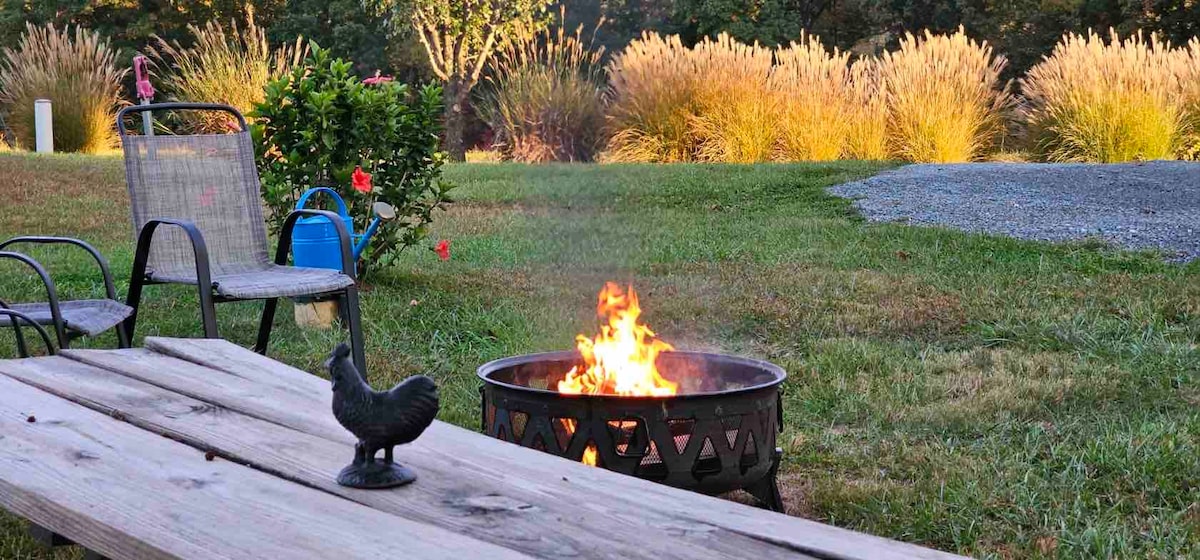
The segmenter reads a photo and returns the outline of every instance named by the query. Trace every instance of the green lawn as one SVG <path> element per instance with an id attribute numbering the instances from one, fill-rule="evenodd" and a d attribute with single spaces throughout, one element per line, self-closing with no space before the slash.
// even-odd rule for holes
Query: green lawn
<path id="1" fill-rule="evenodd" d="M 664 339 L 683 349 L 717 350 L 768 359 L 787 369 L 784 485 L 790 513 L 853 529 L 979 557 L 1168 558 L 1200 556 L 1200 263 L 1168 266 L 1152 254 L 1114 251 L 1099 244 L 1051 245 L 928 228 L 866 224 L 845 201 L 826 196 L 822 187 L 875 173 L 880 165 L 842 163 L 826 165 L 459 165 L 446 170 L 460 200 L 436 225 L 433 236 L 452 240 L 453 259 L 443 263 L 428 249 L 411 250 L 399 266 L 369 277 L 363 307 L 373 377 L 381 386 L 418 371 L 433 375 L 443 385 L 443 420 L 478 428 L 477 365 L 504 355 L 570 348 L 575 334 L 595 331 L 594 296 L 606 279 L 633 283 L 641 295 L 645 319 Z M 77 234 L 98 244 L 122 276 L 130 269 L 132 246 L 120 158 L 0 155 L 0 235 L 35 233 Z M 185 289 L 150 288 L 137 334 L 199 335 L 194 297 Z M 313 372 L 342 332 L 298 330 L 283 309 L 272 355 Z M 229 304 L 219 308 L 222 335 L 246 346 L 253 341 L 257 304 Z M 45 558 L 18 535 L 17 523 L 0 515 L 0 558 Z M 47 257 L 69 290 L 95 288 L 81 259 Z M 0 272 L 0 294 L 31 293 L 33 283 L 7 268 Z"/>

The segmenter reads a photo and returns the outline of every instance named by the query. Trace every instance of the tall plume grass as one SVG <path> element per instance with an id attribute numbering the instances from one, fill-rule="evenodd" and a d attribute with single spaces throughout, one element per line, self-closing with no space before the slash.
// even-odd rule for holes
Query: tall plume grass
<path id="1" fill-rule="evenodd" d="M 1178 86 L 1183 57 L 1153 34 L 1146 40 L 1140 33 L 1122 40 L 1111 29 L 1108 42 L 1093 31 L 1084 36 L 1074 34 L 1066 36 L 1042 62 L 1030 70 L 1021 83 L 1027 101 L 1026 120 L 1040 153 L 1051 161 L 1081 161 L 1114 162 L 1172 158 L 1185 128 L 1185 110 Z"/>
<path id="2" fill-rule="evenodd" d="M 176 41 L 169 42 L 158 36 L 154 36 L 155 46 L 147 48 L 147 53 L 159 68 L 170 69 L 165 75 L 159 76 L 160 82 L 170 97 L 179 101 L 218 103 L 230 105 L 245 114 L 263 99 L 266 84 L 288 72 L 303 59 L 308 50 L 298 36 L 295 43 L 271 50 L 266 37 L 266 30 L 255 23 L 252 11 L 247 13 L 247 26 L 243 30 L 232 19 L 227 29 L 216 21 L 209 21 L 201 27 L 188 25 L 195 43 L 186 48 Z M 223 130 L 228 117 L 213 112 L 196 112 L 183 115 L 192 130 L 210 132 Z"/>
<path id="3" fill-rule="evenodd" d="M 534 33 L 523 32 L 498 51 L 492 62 L 490 84 L 480 107 L 481 115 L 494 131 L 497 145 L 505 159 L 526 162 L 565 161 L 592 161 L 602 147 L 604 121 L 602 47 L 594 49 L 582 39 L 582 25 L 572 34 L 566 33 L 561 24 L 566 12 L 560 12 L 560 24 Z"/>
<path id="4" fill-rule="evenodd" d="M 881 63 L 877 58 L 865 58 L 855 61 L 850 67 L 848 81 L 846 110 L 847 126 L 843 156 L 849 159 L 868 160 L 883 160 L 889 158 L 887 132 L 888 119 L 887 96 L 883 81 Z"/>
<path id="5" fill-rule="evenodd" d="M 607 71 L 609 77 L 611 98 L 607 117 L 610 134 L 607 157 L 613 161 L 652 162 L 676 162 L 693 160 L 698 142 L 691 129 L 695 117 L 698 113 L 698 90 L 702 76 L 698 75 L 689 49 L 685 47 L 677 36 L 665 37 L 646 31 L 640 38 L 633 41 L 608 64 Z"/>
<path id="6" fill-rule="evenodd" d="M 50 25 L 39 27 L 27 23 L 25 32 L 15 48 L 0 49 L 0 102 L 7 111 L 7 122 L 19 146 L 32 147 L 35 141 L 34 103 L 36 99 L 46 98 L 52 100 L 54 146 L 57 151 L 96 153 L 110 149 L 116 144 L 115 113 L 121 102 L 120 93 L 121 82 L 126 70 L 116 68 L 114 52 L 99 34 L 79 27 L 59 30 Z"/>
<path id="7" fill-rule="evenodd" d="M 706 39 L 697 44 L 692 52 L 693 65 L 698 78 L 696 107 L 697 111 L 691 122 L 698 144 L 697 156 L 700 161 L 743 163 L 760 162 L 772 158 L 776 139 L 777 97 L 768 86 L 772 65 L 772 51 L 757 44 L 748 45 L 737 42 L 729 35 L 722 33 L 715 39 Z"/>
<path id="8" fill-rule="evenodd" d="M 770 74 L 770 89 L 778 95 L 777 120 L 774 127 L 778 132 L 778 157 L 784 160 L 828 161 L 837 159 L 849 150 L 849 138 L 852 128 L 860 123 L 855 122 L 857 98 L 853 95 L 850 80 L 849 53 L 829 52 L 814 36 L 802 35 L 799 41 L 775 51 L 775 65 Z"/>
<path id="9" fill-rule="evenodd" d="M 1006 64 L 1004 57 L 994 56 L 990 46 L 968 38 L 961 28 L 953 35 L 935 35 L 927 31 L 920 37 L 910 34 L 901 39 L 899 50 L 883 54 L 881 73 L 886 92 L 889 115 L 888 134 L 891 153 L 903 159 L 919 162 L 963 162 L 975 160 L 983 156 L 1006 129 L 1005 115 L 1012 106 L 1012 98 L 1006 85 L 1001 84 L 1000 75 Z"/>
<path id="10" fill-rule="evenodd" d="M 1179 158 L 1195 161 L 1200 159 L 1200 38 L 1193 38 L 1178 54 L 1180 89 L 1180 99 L 1183 104 L 1185 121 L 1185 130 L 1181 144 L 1178 150 Z"/>

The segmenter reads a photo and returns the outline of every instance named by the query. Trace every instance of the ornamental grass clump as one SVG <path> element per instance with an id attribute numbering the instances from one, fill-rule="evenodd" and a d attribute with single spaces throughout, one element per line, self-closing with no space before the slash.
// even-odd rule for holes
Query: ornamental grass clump
<path id="1" fill-rule="evenodd" d="M 888 109 L 888 134 L 889 152 L 899 158 L 916 162 L 965 162 L 980 159 L 1006 130 L 1006 114 L 1013 104 L 1007 85 L 1001 83 L 1000 75 L 1006 64 L 1004 56 L 994 56 L 990 45 L 969 39 L 961 28 L 953 35 L 935 35 L 927 31 L 920 37 L 910 34 L 901 39 L 899 50 L 883 54 L 881 72 Z"/>
<path id="2" fill-rule="evenodd" d="M 307 52 L 299 36 L 294 43 L 275 49 L 269 47 L 265 29 L 256 25 L 251 11 L 245 29 L 240 29 L 232 19 L 227 30 L 218 21 L 208 21 L 203 27 L 187 26 L 194 39 L 192 46 L 185 48 L 178 41 L 169 42 L 158 36 L 154 36 L 155 46 L 146 50 L 159 67 L 170 70 L 158 77 L 167 94 L 176 101 L 220 103 L 232 106 L 244 114 L 250 112 L 263 98 L 266 84 L 286 74 L 302 60 Z M 228 116 L 213 112 L 187 112 L 179 115 L 194 132 L 215 132 L 225 129 Z"/>
<path id="3" fill-rule="evenodd" d="M 821 161 L 836 160 L 848 150 L 848 138 L 856 111 L 854 104 L 857 100 L 850 91 L 849 53 L 827 50 L 815 36 L 802 35 L 800 40 L 775 51 L 775 65 L 770 74 L 769 87 L 778 96 L 777 117 L 772 127 L 778 131 L 777 148 L 778 159 L 789 161 Z"/>
<path id="4" fill-rule="evenodd" d="M 843 158 L 860 160 L 888 160 L 887 132 L 888 116 L 886 94 L 881 71 L 881 62 L 875 58 L 863 58 L 856 61 L 850 66 L 847 86 L 846 127 Z"/>
<path id="5" fill-rule="evenodd" d="M 1193 38 L 1178 54 L 1179 74 L 1181 95 L 1184 111 L 1184 123 L 1185 129 L 1181 143 L 1177 151 L 1180 158 L 1193 161 L 1200 160 L 1200 38 Z"/>
<path id="6" fill-rule="evenodd" d="M 655 33 L 646 32 L 614 57 L 607 67 L 611 97 L 607 117 L 609 136 L 607 158 L 613 161 L 636 162 L 676 162 L 693 160 L 696 149 L 696 139 L 691 130 L 693 120 L 698 113 L 697 92 L 702 77 L 696 71 L 690 50 L 683 45 L 677 35 L 663 37 Z"/>
<path id="7" fill-rule="evenodd" d="M 770 89 L 768 83 L 772 67 L 772 52 L 756 44 L 749 45 L 738 42 L 723 32 L 715 39 L 706 39 L 697 44 L 692 51 L 692 62 L 699 80 L 696 90 L 696 113 L 691 120 L 692 130 L 697 142 L 697 160 L 713 162 L 744 163 L 766 161 L 773 156 L 777 136 L 776 125 L 779 98 Z"/>
<path id="8" fill-rule="evenodd" d="M 566 33 L 560 23 L 555 29 L 546 28 L 536 33 L 523 33 L 498 51 L 492 62 L 490 86 L 483 96 L 479 112 L 495 133 L 495 146 L 505 159 L 524 162 L 569 161 L 592 161 L 602 147 L 604 121 L 602 48 L 592 49 L 582 38 L 582 25 L 572 34 Z"/>
<path id="9" fill-rule="evenodd" d="M 55 151 L 97 153 L 111 149 L 116 145 L 115 114 L 120 104 L 121 81 L 127 70 L 116 67 L 114 52 L 99 34 L 80 27 L 57 29 L 51 25 L 40 27 L 27 23 L 25 32 L 15 48 L 0 49 L 0 103 L 7 112 L 6 121 L 19 147 L 32 148 L 35 142 L 34 104 L 37 99 L 51 99 L 53 114 L 53 139 Z"/>
<path id="10" fill-rule="evenodd" d="M 1110 29 L 1108 42 L 1092 31 L 1085 36 L 1073 34 L 1065 36 L 1052 53 L 1030 71 L 1022 81 L 1022 89 L 1026 99 L 1025 119 L 1038 154 L 1051 161 L 1115 162 L 1172 158 L 1182 138 L 1186 122 L 1179 82 L 1183 56 L 1153 34 L 1146 40 L 1140 33 L 1122 40 Z"/>

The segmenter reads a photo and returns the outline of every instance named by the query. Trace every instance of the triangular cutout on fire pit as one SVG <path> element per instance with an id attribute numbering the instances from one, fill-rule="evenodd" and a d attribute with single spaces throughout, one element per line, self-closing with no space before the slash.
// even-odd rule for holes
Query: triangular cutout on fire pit
<path id="1" fill-rule="evenodd" d="M 725 433 L 727 442 L 731 450 L 735 450 L 736 441 L 742 421 L 742 415 L 732 415 L 721 418 L 722 427 Z"/>
<path id="2" fill-rule="evenodd" d="M 666 421 L 674 442 L 676 454 L 683 454 L 691 438 L 695 424 L 695 419 L 667 419 Z"/>
<path id="3" fill-rule="evenodd" d="M 547 449 L 546 444 L 542 436 L 542 434 L 538 433 L 534 437 L 531 443 L 530 447 L 542 451 L 546 451 Z"/>
<path id="4" fill-rule="evenodd" d="M 575 432 L 578 428 L 578 422 L 575 418 L 567 417 L 552 417 L 550 420 L 553 431 L 559 447 L 564 453 L 569 447 Z"/>
<path id="5" fill-rule="evenodd" d="M 722 466 L 720 457 L 716 454 L 714 445 L 709 437 L 705 437 L 701 448 L 701 452 L 693 464 L 691 472 L 694 478 L 699 481 L 706 477 L 720 473 Z"/>
<path id="6" fill-rule="evenodd" d="M 529 418 L 529 414 L 521 411 L 510 411 L 510 418 L 514 439 L 515 441 L 519 441 L 524 437 L 525 431 Z"/>
<path id="7" fill-rule="evenodd" d="M 752 467 L 757 465 L 759 459 L 753 431 L 750 431 L 747 437 L 747 440 L 740 459 L 740 469 L 743 475 Z"/>

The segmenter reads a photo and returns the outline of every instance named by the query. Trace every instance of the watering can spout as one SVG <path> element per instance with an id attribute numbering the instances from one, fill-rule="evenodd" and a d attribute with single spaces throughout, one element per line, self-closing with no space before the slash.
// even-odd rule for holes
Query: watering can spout
<path id="1" fill-rule="evenodd" d="M 353 247 L 354 259 L 358 260 L 362 253 L 369 243 L 370 239 L 376 232 L 381 221 L 386 221 L 394 219 L 396 215 L 395 209 L 390 204 L 381 201 L 376 203 L 372 206 L 374 217 L 364 232 L 359 238 L 357 244 Z"/>

